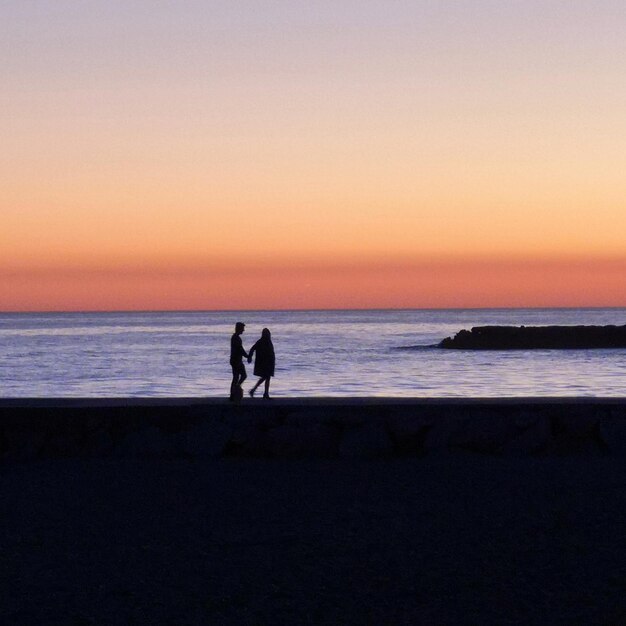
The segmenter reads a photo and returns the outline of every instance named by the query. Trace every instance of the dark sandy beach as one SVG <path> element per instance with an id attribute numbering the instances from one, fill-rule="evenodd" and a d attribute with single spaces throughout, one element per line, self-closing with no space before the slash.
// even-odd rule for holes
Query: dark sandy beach
<path id="1" fill-rule="evenodd" d="M 131 460 L 127 459 L 53 460 L 3 466 L 0 475 L 2 576 L 0 622 L 8 624 L 585 624 L 626 623 L 626 460 L 603 458 L 569 459 L 438 458 L 378 461 L 306 460 Z"/>
<path id="2" fill-rule="evenodd" d="M 219 399 L 0 400 L 0 556 L 0 623 L 9 625 L 194 624 L 626 624 L 626 404 L 623 399 L 508 399 L 408 400 L 355 398 L 345 399 L 250 401 L 235 406 Z"/>

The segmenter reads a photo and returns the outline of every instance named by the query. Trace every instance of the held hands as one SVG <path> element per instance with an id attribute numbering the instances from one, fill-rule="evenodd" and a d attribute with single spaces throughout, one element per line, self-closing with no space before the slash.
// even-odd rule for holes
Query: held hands
<path id="1" fill-rule="evenodd" d="M 248 356 L 247 359 L 248 364 L 250 364 L 252 361 L 252 357 L 250 356 Z"/>

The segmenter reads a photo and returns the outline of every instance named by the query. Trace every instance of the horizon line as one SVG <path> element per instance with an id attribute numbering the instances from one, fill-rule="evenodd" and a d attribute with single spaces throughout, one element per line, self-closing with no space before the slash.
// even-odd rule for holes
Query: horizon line
<path id="1" fill-rule="evenodd" d="M 527 306 L 463 307 L 355 307 L 343 308 L 339 307 L 305 308 L 289 308 L 211 309 L 87 309 L 61 310 L 6 310 L 0 311 L 0 315 L 30 315 L 63 314 L 103 314 L 182 313 L 237 313 L 286 312 L 327 312 L 396 311 L 460 311 L 517 310 L 626 310 L 626 304 L 605 306 L 599 305 L 571 306 Z"/>

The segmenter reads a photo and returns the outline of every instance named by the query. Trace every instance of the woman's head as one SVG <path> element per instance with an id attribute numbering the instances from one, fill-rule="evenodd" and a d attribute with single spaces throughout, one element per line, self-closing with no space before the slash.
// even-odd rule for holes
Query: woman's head
<path id="1" fill-rule="evenodd" d="M 269 329 L 267 328 L 263 328 L 262 333 L 262 338 L 269 339 L 271 339 L 271 334 Z"/>

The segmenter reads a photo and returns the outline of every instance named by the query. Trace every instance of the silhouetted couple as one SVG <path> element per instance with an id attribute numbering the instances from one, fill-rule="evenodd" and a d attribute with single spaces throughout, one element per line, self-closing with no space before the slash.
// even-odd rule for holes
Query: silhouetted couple
<path id="1" fill-rule="evenodd" d="M 253 397 L 256 390 L 261 383 L 265 383 L 263 398 L 270 399 L 269 392 L 270 382 L 275 370 L 275 353 L 269 329 L 264 328 L 260 339 L 253 345 L 249 352 L 244 351 L 241 335 L 245 330 L 245 323 L 237 322 L 235 326 L 235 331 L 231 338 L 231 351 L 230 360 L 233 376 L 230 392 L 230 401 L 240 400 L 243 396 L 242 384 L 247 378 L 246 368 L 243 362 L 244 356 L 250 364 L 255 354 L 254 374 L 260 378 L 249 391 L 249 395 Z"/>

